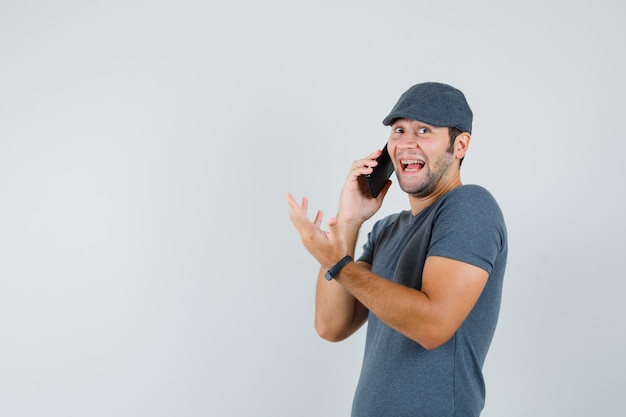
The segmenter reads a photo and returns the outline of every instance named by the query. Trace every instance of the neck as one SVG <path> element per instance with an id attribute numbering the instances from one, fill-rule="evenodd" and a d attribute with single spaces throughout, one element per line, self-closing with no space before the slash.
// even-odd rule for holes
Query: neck
<path id="1" fill-rule="evenodd" d="M 462 185 L 461 179 L 458 175 L 446 181 L 444 181 L 437 184 L 435 190 L 426 196 L 420 196 L 409 194 L 409 200 L 412 213 L 414 216 L 432 204 L 448 192 Z"/>

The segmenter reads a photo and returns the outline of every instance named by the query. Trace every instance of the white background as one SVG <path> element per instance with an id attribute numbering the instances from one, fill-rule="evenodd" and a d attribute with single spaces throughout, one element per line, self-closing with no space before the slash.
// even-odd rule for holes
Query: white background
<path id="1" fill-rule="evenodd" d="M 31 1 L 1 0 L 0 5 L 0 415 L 4 417 L 39 416 L 348 416 L 361 362 L 364 331 L 337 345 L 318 339 L 312 325 L 316 263 L 302 247 L 288 217 L 284 193 L 310 197 L 312 209 L 334 215 L 340 188 L 352 161 L 382 147 L 389 131 L 380 123 L 402 92 L 422 80 L 448 82 L 464 91 L 475 114 L 472 143 L 462 169 L 463 181 L 485 185 L 500 202 L 509 227 L 510 253 L 499 325 L 485 367 L 488 400 L 482 416 L 624 416 L 625 364 L 624 188 L 626 61 L 624 7 L 620 1 L 299 1 Z M 405 195 L 394 186 L 377 217 L 409 207 Z"/>

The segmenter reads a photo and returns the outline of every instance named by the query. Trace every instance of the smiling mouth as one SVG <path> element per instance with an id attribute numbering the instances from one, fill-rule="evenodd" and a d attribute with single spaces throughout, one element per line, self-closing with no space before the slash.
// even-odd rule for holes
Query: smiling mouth
<path id="1" fill-rule="evenodd" d="M 425 162 L 421 160 L 415 159 L 413 160 L 401 160 L 402 167 L 404 172 L 416 172 L 423 168 L 425 164 Z"/>

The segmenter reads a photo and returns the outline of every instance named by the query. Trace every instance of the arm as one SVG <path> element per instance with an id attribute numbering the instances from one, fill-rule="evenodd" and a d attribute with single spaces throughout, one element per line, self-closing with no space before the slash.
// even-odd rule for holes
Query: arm
<path id="1" fill-rule="evenodd" d="M 330 282 L 324 282 L 323 274 L 340 259 L 347 254 L 353 255 L 362 217 L 355 214 L 363 207 L 357 199 L 346 202 L 344 194 L 347 187 L 343 189 L 339 215 L 328 222 L 329 231 L 321 231 L 322 216 L 319 211 L 313 223 L 306 216 L 308 201 L 304 198 L 300 207 L 291 196 L 287 196 L 292 220 L 301 237 L 302 243 L 321 264 L 317 288 L 315 325 L 319 334 L 326 339 L 335 341 L 344 339 L 356 331 L 366 320 L 369 310 L 391 327 L 428 349 L 434 349 L 449 340 L 472 310 L 488 279 L 488 272 L 476 266 L 448 258 L 431 256 L 426 261 L 422 275 L 422 287 L 420 291 L 394 283 L 371 272 L 369 265 L 365 263 L 352 263 L 343 268 L 338 277 Z M 389 183 L 378 199 L 388 190 Z M 351 209 L 341 210 L 342 205 Z M 353 168 L 353 172 L 358 174 L 359 170 Z"/>
<path id="2" fill-rule="evenodd" d="M 341 285 L 334 281 L 327 281 L 324 277 L 325 272 L 340 259 L 347 255 L 353 256 L 359 231 L 363 222 L 368 219 L 379 209 L 392 181 L 389 181 L 376 199 L 370 197 L 363 175 L 372 172 L 372 167 L 378 163 L 374 160 L 382 153 L 378 150 L 364 159 L 354 162 L 349 175 L 342 190 L 337 217 L 328 220 L 329 231 L 321 231 L 322 213 L 318 211 L 313 223 L 307 218 L 308 200 L 304 197 L 300 206 L 290 194 L 286 196 L 290 212 L 290 217 L 300 236 L 303 244 L 320 263 L 316 292 L 315 328 L 320 336 L 331 341 L 339 341 L 348 337 L 361 327 L 367 319 L 367 309 Z M 360 267 L 369 271 L 369 264 L 362 263 Z"/>
<path id="3" fill-rule="evenodd" d="M 367 321 L 368 310 L 364 305 L 335 280 L 327 281 L 324 277 L 326 269 L 320 268 L 316 287 L 315 328 L 319 335 L 324 339 L 335 342 L 343 340 L 350 336 L 360 328 Z M 369 265 L 365 263 L 361 263 L 362 267 L 369 270 Z"/>
<path id="4" fill-rule="evenodd" d="M 428 349 L 433 349 L 440 346 L 449 340 L 472 310 L 488 279 L 488 272 L 473 265 L 447 258 L 434 256 L 427 259 L 424 267 L 421 291 L 406 287 L 387 280 L 374 274 L 368 269 L 355 263 L 345 266 L 336 279 L 338 283 L 389 326 Z"/>

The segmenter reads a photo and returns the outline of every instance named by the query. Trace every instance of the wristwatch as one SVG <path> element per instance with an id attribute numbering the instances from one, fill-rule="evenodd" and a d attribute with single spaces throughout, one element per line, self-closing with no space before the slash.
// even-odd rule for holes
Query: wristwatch
<path id="1" fill-rule="evenodd" d="M 349 263 L 353 262 L 353 257 L 349 255 L 347 255 L 339 261 L 324 274 L 325 278 L 329 281 L 336 277 L 339 273 L 343 267 L 344 267 Z"/>

